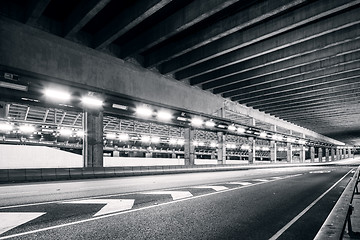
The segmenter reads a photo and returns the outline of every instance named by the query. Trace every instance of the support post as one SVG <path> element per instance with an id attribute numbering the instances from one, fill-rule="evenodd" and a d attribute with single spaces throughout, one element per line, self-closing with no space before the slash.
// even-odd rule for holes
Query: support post
<path id="1" fill-rule="evenodd" d="M 340 160 L 341 159 L 340 156 L 340 149 L 338 148 L 336 148 L 336 160 Z"/>
<path id="2" fill-rule="evenodd" d="M 277 158 L 277 145 L 276 141 L 270 141 L 270 158 L 271 162 L 277 163 L 276 162 Z"/>
<path id="3" fill-rule="evenodd" d="M 248 152 L 248 158 L 249 164 L 253 164 L 255 161 L 255 152 L 256 154 L 255 146 L 256 148 L 255 139 L 253 137 L 249 137 L 250 144 L 250 148 Z"/>
<path id="4" fill-rule="evenodd" d="M 321 162 L 322 162 L 323 154 L 323 150 L 320 146 L 320 148 L 318 148 L 318 161 Z"/>
<path id="5" fill-rule="evenodd" d="M 223 132 L 219 132 L 217 133 L 218 143 L 218 152 L 217 156 L 218 164 L 226 164 L 226 142 L 225 137 L 226 137 Z"/>
<path id="6" fill-rule="evenodd" d="M 292 159 L 293 161 L 292 156 L 292 146 L 290 142 L 288 143 L 287 144 L 287 162 L 292 163 Z"/>
<path id="7" fill-rule="evenodd" d="M 302 145 L 300 147 L 300 163 L 304 163 L 305 162 L 306 154 L 305 147 L 306 146 Z"/>
<path id="8" fill-rule="evenodd" d="M 314 146 L 311 146 L 310 149 L 310 155 L 311 163 L 313 163 L 315 159 L 315 150 Z"/>
<path id="9" fill-rule="evenodd" d="M 329 162 L 329 148 L 325 148 L 325 162 Z"/>
<path id="10" fill-rule="evenodd" d="M 99 112 L 85 111 L 83 115 L 83 127 L 85 134 L 84 133 L 83 150 L 83 167 L 103 167 L 103 112 L 101 111 Z"/>
<path id="11" fill-rule="evenodd" d="M 184 150 L 184 159 L 185 165 L 194 165 L 195 163 L 195 147 L 192 142 L 194 135 L 194 130 L 190 128 L 185 128 L 184 135 L 185 139 Z"/>
<path id="12" fill-rule="evenodd" d="M 335 161 L 335 148 L 332 147 L 331 150 L 331 160 L 332 162 Z"/>

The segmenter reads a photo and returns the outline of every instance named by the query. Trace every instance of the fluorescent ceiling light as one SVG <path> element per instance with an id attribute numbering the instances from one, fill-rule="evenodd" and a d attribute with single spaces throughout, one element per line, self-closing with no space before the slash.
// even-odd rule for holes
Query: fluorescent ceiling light
<path id="1" fill-rule="evenodd" d="M 191 120 L 191 124 L 194 126 L 198 127 L 202 125 L 203 124 L 203 120 L 199 118 L 194 118 L 192 119 Z"/>
<path id="2" fill-rule="evenodd" d="M 120 134 L 119 139 L 122 141 L 127 141 L 129 139 L 129 135 L 127 134 Z"/>
<path id="3" fill-rule="evenodd" d="M 51 89 L 45 89 L 44 93 L 46 97 L 56 100 L 63 101 L 67 101 L 71 99 L 71 97 L 70 93 L 61 90 Z"/>
<path id="4" fill-rule="evenodd" d="M 237 127 L 237 132 L 240 133 L 244 133 L 245 131 L 245 129 L 241 127 L 239 127 L 238 129 Z"/>
<path id="5" fill-rule="evenodd" d="M 226 125 L 219 124 L 217 127 L 225 129 L 226 127 Z"/>
<path id="6" fill-rule="evenodd" d="M 150 136 L 142 136 L 141 139 L 142 142 L 150 142 L 150 138 L 151 140 Z"/>
<path id="7" fill-rule="evenodd" d="M 169 143 L 173 145 L 177 143 L 177 140 L 173 138 L 169 140 Z"/>
<path id="8" fill-rule="evenodd" d="M 251 148 L 247 145 L 242 145 L 241 148 L 243 150 L 247 150 Z"/>
<path id="9" fill-rule="evenodd" d="M 31 125 L 23 125 L 19 127 L 19 130 L 24 133 L 31 133 L 35 131 L 35 127 Z"/>
<path id="10" fill-rule="evenodd" d="M 160 120 L 164 121 L 168 121 L 172 119 L 172 116 L 170 112 L 164 111 L 159 111 L 157 114 L 157 118 Z"/>
<path id="11" fill-rule="evenodd" d="M 201 141 L 197 144 L 200 146 L 204 146 L 205 144 L 205 143 Z"/>
<path id="12" fill-rule="evenodd" d="M 229 127 L 228 125 L 228 130 L 232 131 L 236 131 L 236 127 L 234 125 L 230 125 Z"/>
<path id="13" fill-rule="evenodd" d="M 261 132 L 260 135 L 261 138 L 266 138 L 267 135 L 266 132 Z"/>
<path id="14" fill-rule="evenodd" d="M 265 151 L 269 151 L 270 150 L 269 147 L 263 147 L 262 150 Z"/>
<path id="15" fill-rule="evenodd" d="M 16 90 L 24 91 L 28 91 L 28 86 L 21 85 L 7 82 L 0 81 L 0 87 L 13 89 Z"/>
<path id="16" fill-rule="evenodd" d="M 207 121 L 206 120 L 205 125 L 208 127 L 214 127 L 215 125 L 215 123 L 211 120 Z"/>
<path id="17" fill-rule="evenodd" d="M 84 137 L 85 134 L 83 130 L 79 130 L 76 132 L 76 136 L 79 137 Z"/>
<path id="18" fill-rule="evenodd" d="M 257 147 L 256 145 L 255 150 L 259 151 L 261 149 L 258 145 Z"/>
<path id="19" fill-rule="evenodd" d="M 147 107 L 144 106 L 140 106 L 136 108 L 136 114 L 142 117 L 150 117 L 152 114 L 153 113 L 151 109 Z"/>
<path id="20" fill-rule="evenodd" d="M 97 98 L 88 96 L 83 96 L 81 100 L 84 105 L 91 107 L 101 107 L 103 105 L 103 101 Z"/>
<path id="21" fill-rule="evenodd" d="M 154 136 L 152 137 L 151 138 L 151 142 L 155 143 L 159 143 L 160 141 L 160 137 Z"/>
<path id="22" fill-rule="evenodd" d="M 177 144 L 182 145 L 184 145 L 185 144 L 185 140 L 183 139 L 178 139 L 177 142 Z"/>
<path id="23" fill-rule="evenodd" d="M 73 133 L 71 129 L 60 129 L 59 131 L 60 135 L 69 136 Z"/>
<path id="24" fill-rule="evenodd" d="M 194 146 L 198 146 L 199 144 L 199 142 L 195 140 L 193 143 Z"/>
<path id="25" fill-rule="evenodd" d="M 210 147 L 214 148 L 217 147 L 217 143 L 215 142 L 211 142 L 210 145 Z"/>
<path id="26" fill-rule="evenodd" d="M 13 126 L 9 124 L 5 123 L 0 123 L 0 131 L 9 131 L 13 130 Z"/>
<path id="27" fill-rule="evenodd" d="M 107 133 L 106 136 L 107 139 L 116 139 L 116 137 L 117 137 L 115 133 Z"/>
<path id="28" fill-rule="evenodd" d="M 117 104 L 112 104 L 112 107 L 118 109 L 124 110 L 128 110 L 128 106 Z"/>

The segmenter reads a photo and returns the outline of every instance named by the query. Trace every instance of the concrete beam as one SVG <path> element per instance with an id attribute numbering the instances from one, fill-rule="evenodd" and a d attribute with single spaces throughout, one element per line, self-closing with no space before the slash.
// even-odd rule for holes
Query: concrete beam
<path id="1" fill-rule="evenodd" d="M 308 106 L 316 105 L 320 102 L 322 102 L 327 101 L 333 99 L 335 95 L 337 97 L 336 98 L 342 100 L 340 99 L 346 100 L 347 98 L 360 97 L 360 89 L 351 89 L 349 90 L 341 91 L 334 93 L 323 94 L 317 95 L 310 97 L 305 97 L 298 99 L 294 100 L 292 98 L 290 103 L 289 99 L 287 99 L 282 100 L 275 103 L 253 104 L 249 104 L 249 106 L 256 108 L 262 108 L 264 112 L 265 111 L 270 111 L 274 109 L 283 108 L 283 109 L 288 108 L 295 107 L 299 104 L 308 104 Z"/>
<path id="2" fill-rule="evenodd" d="M 338 87 L 349 84 L 353 83 L 357 83 L 360 76 L 360 70 L 356 70 L 354 71 L 350 71 L 338 74 L 338 75 L 321 78 L 315 80 L 311 80 L 305 83 L 306 82 L 297 83 L 289 85 L 284 87 L 280 87 L 275 90 L 274 89 L 268 90 L 260 90 L 255 93 L 247 93 L 233 97 L 231 97 L 231 101 L 247 102 L 251 102 L 258 99 L 259 97 L 262 98 L 272 99 L 276 97 L 291 96 L 295 96 L 305 92 L 312 92 L 320 89 L 325 90 L 329 88 Z"/>
<path id="3" fill-rule="evenodd" d="M 148 49 L 178 33 L 192 26 L 213 15 L 237 2 L 239 0 L 209 0 L 207 1 L 196 1 L 192 2 L 170 16 L 169 17 L 153 27 L 147 30 L 128 43 L 124 44 L 121 49 L 122 59 L 142 52 Z"/>
<path id="4" fill-rule="evenodd" d="M 26 9 L 25 23 L 33 26 L 40 17 L 50 2 L 50 0 L 29 0 L 31 1 L 28 1 L 27 11 Z"/>
<path id="5" fill-rule="evenodd" d="M 315 120 L 323 120 L 328 121 L 331 119 L 335 121 L 336 122 L 340 122 L 340 120 L 348 119 L 350 122 L 344 123 L 342 124 L 348 124 L 348 125 L 352 122 L 350 121 L 352 117 L 358 116 L 360 113 L 359 114 L 356 110 L 345 112 L 331 112 L 331 110 L 327 112 L 317 112 L 316 110 L 307 112 L 301 110 L 297 110 L 301 113 L 295 115 L 291 114 L 287 115 L 278 114 L 283 118 L 289 121 L 298 121 L 302 120 L 310 123 L 310 122 L 315 124 L 317 121 Z M 345 114 L 349 114 L 353 115 L 351 117 Z"/>
<path id="6" fill-rule="evenodd" d="M 197 48 L 215 41 L 216 40 L 224 37 L 265 20 L 269 18 L 277 15 L 306 1 L 303 0 L 297 0 L 289 2 L 288 0 L 279 0 L 277 1 L 264 1 L 255 3 L 255 4 L 247 7 L 245 2 L 242 10 L 241 10 L 235 14 L 228 17 L 198 31 L 178 41 L 172 42 L 148 54 L 145 59 L 145 67 L 153 67 L 154 65 L 158 65 L 164 62 L 191 51 Z"/>
<path id="7" fill-rule="evenodd" d="M 326 95 L 331 95 L 333 96 L 339 93 L 342 93 L 347 91 L 351 92 L 360 87 L 360 83 L 352 83 L 350 84 L 346 84 L 332 88 L 324 89 L 319 89 L 314 91 L 308 92 L 303 92 L 300 94 L 292 96 L 292 100 L 301 102 L 304 99 L 320 97 Z M 284 96 L 281 95 L 271 99 L 259 98 L 257 100 L 245 102 L 250 106 L 261 105 L 263 106 L 275 104 L 284 102 L 288 102 L 289 96 L 284 95 Z"/>
<path id="8" fill-rule="evenodd" d="M 343 55 L 349 52 L 358 51 L 355 47 L 358 43 L 358 37 L 360 33 L 359 28 L 353 27 L 353 30 L 349 31 L 349 29 L 341 30 L 340 29 L 339 34 L 321 36 L 321 37 L 304 42 L 288 48 L 278 50 L 278 51 L 258 57 L 239 63 L 232 65 L 191 78 L 189 82 L 193 85 L 202 84 L 222 79 L 227 83 L 231 83 L 227 79 L 242 73 L 262 68 L 276 63 L 279 67 L 278 69 L 290 69 L 291 67 L 290 63 L 294 62 L 295 65 L 301 66 L 312 61 L 326 60 L 328 57 L 343 53 Z M 238 77 L 231 80 L 235 81 L 241 79 Z"/>
<path id="9" fill-rule="evenodd" d="M 63 36 L 67 37 L 72 35 L 78 32 L 99 12 L 111 1 L 109 0 L 82 0 L 78 5 L 74 11 L 72 11 L 65 21 Z"/>
<path id="10" fill-rule="evenodd" d="M 186 68 L 182 73 L 188 72 L 187 77 L 196 76 L 196 73 L 202 73 L 211 71 L 259 56 L 327 34 L 356 24 L 360 22 L 358 11 L 352 10 L 346 13 L 337 15 L 318 22 L 317 24 L 307 24 L 338 12 L 360 3 L 360 1 L 343 1 L 339 1 L 326 2 L 314 2 L 303 7 L 266 22 L 262 24 L 246 30 L 237 32 L 212 43 L 199 48 L 162 64 L 161 69 L 162 73 L 170 73 L 177 72 Z M 178 73 L 175 77 L 182 79 Z M 227 56 L 218 57 L 227 53 Z M 199 65 L 193 68 L 189 68 L 195 65 Z M 301 26 L 305 27 L 299 28 Z"/>
<path id="11" fill-rule="evenodd" d="M 122 36 L 131 29 L 148 18 L 153 14 L 163 8 L 167 5 L 173 1 L 171 0 L 145 0 L 141 1 L 138 1 L 132 6 L 128 9 L 116 17 L 96 34 L 94 38 L 94 42 L 93 47 L 96 49 L 101 49 L 105 47 L 110 44 L 117 39 Z"/>
<path id="12" fill-rule="evenodd" d="M 309 55 L 303 55 L 287 61 L 284 61 L 265 66 L 234 75 L 229 77 L 220 79 L 203 84 L 202 87 L 205 90 L 213 89 L 214 94 L 225 93 L 226 95 L 233 96 L 236 91 L 235 89 L 244 88 L 250 91 L 257 91 L 258 89 L 275 88 L 278 86 L 289 84 L 298 81 L 302 81 L 298 78 L 302 77 L 304 81 L 319 77 L 333 74 L 337 74 L 346 68 L 350 70 L 352 66 L 356 67 L 360 62 L 359 58 L 360 54 L 359 50 L 355 48 L 356 44 L 360 44 L 360 39 L 351 45 L 352 50 L 348 51 L 344 50 L 342 45 L 335 52 L 334 49 L 327 49 L 326 54 L 321 54 L 326 51 L 315 52 Z"/>

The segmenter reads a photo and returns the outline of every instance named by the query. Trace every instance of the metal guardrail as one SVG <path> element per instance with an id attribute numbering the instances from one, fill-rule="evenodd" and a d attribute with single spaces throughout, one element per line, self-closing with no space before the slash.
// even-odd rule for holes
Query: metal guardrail
<path id="1" fill-rule="evenodd" d="M 352 232 L 351 223 L 351 219 L 350 217 L 352 213 L 353 209 L 352 202 L 355 192 L 358 192 L 358 188 L 357 185 L 359 181 L 359 177 L 360 165 L 356 171 L 332 210 L 317 234 L 314 239 L 317 240 L 330 239 L 334 239 L 338 240 L 342 238 L 345 232 L 346 224 L 348 225 L 348 232 L 350 233 Z"/>

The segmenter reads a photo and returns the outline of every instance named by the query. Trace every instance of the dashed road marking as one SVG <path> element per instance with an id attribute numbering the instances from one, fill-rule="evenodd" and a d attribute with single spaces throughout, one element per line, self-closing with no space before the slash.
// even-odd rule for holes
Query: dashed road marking
<path id="1" fill-rule="evenodd" d="M 325 173 L 329 173 L 332 171 L 328 170 L 325 171 L 312 171 L 308 173 L 315 174 L 320 173 L 318 174 Z"/>
<path id="2" fill-rule="evenodd" d="M 92 216 L 98 216 L 113 213 L 132 209 L 133 205 L 134 205 L 135 199 L 88 199 L 84 200 L 64 202 L 62 203 L 73 204 L 106 204 L 102 209 Z"/>
<path id="3" fill-rule="evenodd" d="M 237 185 L 241 185 L 245 186 L 248 185 L 252 185 L 252 183 L 248 182 L 229 182 L 225 184 L 228 184 L 233 185 L 231 184 Z"/>
<path id="4" fill-rule="evenodd" d="M 254 181 L 267 182 L 271 180 L 265 179 L 254 179 Z"/>

